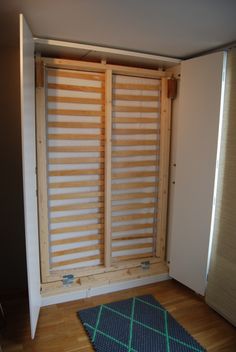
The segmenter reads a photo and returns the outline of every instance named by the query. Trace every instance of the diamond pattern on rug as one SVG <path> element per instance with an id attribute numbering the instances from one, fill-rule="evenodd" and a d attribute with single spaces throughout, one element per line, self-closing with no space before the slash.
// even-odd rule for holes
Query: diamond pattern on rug
<path id="1" fill-rule="evenodd" d="M 108 304 L 79 311 L 78 315 L 89 336 L 94 348 L 96 352 L 191 352 L 202 352 L 206 351 L 160 304 L 152 295 L 146 295 Z"/>

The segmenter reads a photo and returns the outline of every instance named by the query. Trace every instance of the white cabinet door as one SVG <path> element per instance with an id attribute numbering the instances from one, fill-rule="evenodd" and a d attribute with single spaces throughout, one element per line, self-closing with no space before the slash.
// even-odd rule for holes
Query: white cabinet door
<path id="1" fill-rule="evenodd" d="M 176 141 L 176 162 L 175 185 L 169 228 L 171 241 L 170 260 L 170 276 L 184 284 L 200 294 L 204 294 L 205 290 L 211 229 L 211 224 L 217 152 L 219 126 L 221 106 L 222 77 L 226 53 L 220 52 L 188 60 L 182 62 L 178 122 Z"/>
<path id="2" fill-rule="evenodd" d="M 39 245 L 38 238 L 37 196 L 36 193 L 36 159 L 35 136 L 35 96 L 34 47 L 33 38 L 30 30 L 22 15 L 20 15 L 20 68 L 21 90 L 21 105 L 22 151 L 24 199 L 25 233 L 28 282 L 29 303 L 30 313 L 31 332 L 32 338 L 34 337 L 38 319 L 41 304 L 40 285 Z"/>

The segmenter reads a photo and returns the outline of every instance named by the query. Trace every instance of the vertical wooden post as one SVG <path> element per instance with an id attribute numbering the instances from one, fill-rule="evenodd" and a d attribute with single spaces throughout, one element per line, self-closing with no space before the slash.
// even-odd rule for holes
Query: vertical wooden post
<path id="1" fill-rule="evenodd" d="M 105 195 L 104 199 L 105 205 L 104 207 L 105 211 L 105 220 L 104 240 L 105 244 L 104 253 L 104 258 L 105 266 L 108 267 L 111 265 L 111 242 L 112 238 L 111 225 L 111 161 L 112 155 L 111 150 L 112 146 L 111 142 L 112 132 L 112 72 L 109 68 L 105 73 L 105 188 Z"/>
<path id="2" fill-rule="evenodd" d="M 41 272 L 42 282 L 47 282 L 47 278 L 49 275 L 49 243 L 48 212 L 47 177 L 47 151 L 46 128 L 45 103 L 45 99 L 44 76 L 45 76 L 44 65 L 42 59 L 36 56 L 36 130 L 37 152 L 37 167 L 38 197 L 39 228 L 40 253 L 41 261 Z"/>
<path id="3" fill-rule="evenodd" d="M 156 254 L 163 262 L 165 259 L 165 249 L 167 226 L 167 214 L 168 192 L 169 168 L 170 143 L 171 125 L 171 99 L 167 99 L 167 78 L 162 78 L 161 101 L 161 119 L 160 134 L 161 132 L 160 141 L 160 157 L 159 184 L 159 193 L 158 191 L 159 198 L 158 202 L 157 223 L 157 239 Z"/>

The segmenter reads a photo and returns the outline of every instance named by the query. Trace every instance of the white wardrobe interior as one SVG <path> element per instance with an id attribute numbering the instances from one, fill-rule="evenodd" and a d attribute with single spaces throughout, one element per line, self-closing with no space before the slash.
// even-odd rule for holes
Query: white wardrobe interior
<path id="1" fill-rule="evenodd" d="M 21 49 L 21 87 L 22 141 L 24 188 L 25 225 L 26 231 L 27 263 L 32 337 L 34 337 L 40 306 L 67 301 L 168 279 L 168 262 L 170 268 L 169 275 L 201 294 L 205 292 L 211 233 L 213 224 L 212 217 L 216 167 L 219 125 L 221 110 L 222 78 L 224 74 L 226 54 L 222 52 L 184 61 L 150 55 L 40 39 L 34 39 L 22 15 L 20 19 Z M 73 286 L 63 287 L 61 277 L 46 283 L 42 293 L 42 272 L 40 268 L 40 261 L 38 229 L 38 192 L 36 147 L 35 88 L 36 84 L 34 79 L 35 53 L 54 58 L 67 57 L 79 59 L 86 56 L 86 60 L 98 62 L 108 67 L 110 63 L 122 64 L 145 68 L 154 69 L 161 74 L 168 72 L 169 78 L 173 74 L 178 80 L 178 96 L 172 103 L 171 148 L 167 185 L 169 190 L 167 230 L 165 229 L 167 241 L 167 255 L 162 253 L 162 262 L 151 262 L 150 274 L 144 274 L 140 265 L 141 257 L 135 265 L 128 269 L 125 264 L 119 268 L 120 272 L 107 272 L 98 273 L 97 280 L 89 275 Z M 152 232 L 149 230 L 150 237 L 145 237 L 145 241 L 136 238 L 135 249 L 131 252 L 121 248 L 123 244 L 116 239 L 122 236 L 122 231 L 127 229 L 130 214 L 119 213 L 120 203 L 117 198 L 111 206 L 115 206 L 113 215 L 118 221 L 113 226 L 112 243 L 112 252 L 111 257 L 114 262 L 120 257 L 150 253 L 154 251 Z M 156 148 L 137 148 L 143 152 L 142 159 L 128 161 L 139 163 L 145 161 L 147 167 L 135 170 L 141 178 L 137 183 L 148 182 L 148 193 L 155 192 L 156 171 L 152 167 L 153 156 L 143 159 L 145 152 L 154 150 L 156 159 Z M 133 124 L 122 126 L 123 118 L 134 118 L 132 111 L 125 115 L 119 107 L 120 103 L 115 101 L 116 111 L 112 118 L 121 120 L 114 121 L 114 132 L 119 138 L 114 137 L 111 142 L 126 140 L 126 129 L 132 134 L 131 130 L 146 126 Z M 63 177 L 59 180 L 57 174 L 58 168 L 54 162 L 47 165 L 50 176 L 50 183 L 79 181 L 64 179 L 68 167 L 63 166 Z M 136 149 L 121 146 L 113 148 L 113 162 L 120 166 L 124 163 L 122 152 L 134 154 Z M 126 75 L 116 74 L 112 79 L 114 84 L 145 84 L 145 78 L 140 79 L 133 77 L 133 82 L 127 82 Z M 118 179 L 115 171 L 110 192 L 106 197 L 119 196 L 119 191 L 123 186 L 122 176 Z M 61 122 L 64 129 L 66 121 L 54 118 L 49 116 L 49 134 L 66 133 L 58 129 Z M 98 182 L 106 171 L 96 164 L 96 169 L 100 169 L 99 175 L 84 177 L 82 182 Z M 58 259 L 58 247 L 53 247 L 54 254 L 53 265 L 66 269 L 64 260 Z M 50 150 L 49 159 L 55 159 L 55 147 L 59 147 L 53 139 L 49 144 Z M 101 260 L 106 262 L 108 257 L 102 257 L 99 250 L 92 259 L 99 265 Z M 142 108 L 158 109 L 158 105 L 144 103 Z M 58 109 L 52 97 L 48 109 Z M 142 228 L 139 232 L 140 236 L 145 235 L 149 223 L 146 218 L 144 235 Z M 52 236 L 59 231 L 57 225 L 51 226 Z M 48 76 L 48 84 L 55 83 L 53 74 Z M 151 141 L 149 134 L 144 132 L 142 139 Z M 54 200 L 50 206 L 58 207 L 63 206 Z M 97 129 L 100 120 L 90 120 Z M 77 142 L 69 143 L 67 147 L 78 147 Z M 143 172 L 149 173 L 148 179 L 142 180 Z M 118 87 L 114 95 L 124 95 Z M 133 173 L 132 169 L 126 168 L 122 173 Z M 92 156 L 77 154 L 76 158 Z M 89 226 L 96 227 L 98 223 L 91 222 Z M 103 158 L 99 151 L 94 157 Z M 51 196 L 57 195 L 52 186 Z M 68 154 L 62 154 L 59 158 L 67 158 Z M 150 210 L 154 203 L 149 198 Z M 76 123 L 75 118 L 70 118 L 69 122 Z M 142 219 L 137 224 L 137 228 L 142 225 Z M 153 139 L 157 138 L 159 134 L 154 134 Z M 99 144 L 100 152 L 104 145 Z M 153 127 L 149 123 L 147 130 Z M 62 236 L 56 240 L 65 240 Z M 62 250 L 71 250 L 68 246 Z M 86 145 L 93 148 L 95 144 Z M 71 213 L 65 216 L 75 216 Z M 120 231 L 115 231 L 118 225 Z M 84 212 L 85 217 L 90 213 Z M 69 257 L 72 261 L 76 257 Z M 150 119 L 156 118 L 153 114 Z M 63 217 L 64 213 L 57 215 Z M 60 105 L 60 110 L 65 107 Z M 67 202 L 62 202 L 65 207 Z M 79 123 L 87 123 L 86 120 Z"/>

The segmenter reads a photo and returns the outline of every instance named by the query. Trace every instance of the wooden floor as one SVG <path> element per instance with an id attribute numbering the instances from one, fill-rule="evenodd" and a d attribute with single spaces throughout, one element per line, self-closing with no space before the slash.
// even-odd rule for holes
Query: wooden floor
<path id="1" fill-rule="evenodd" d="M 68 303 L 60 304 L 42 308 L 40 316 L 35 340 L 31 341 L 30 336 L 28 320 L 28 315 L 25 302 L 13 301 L 5 303 L 5 307 L 8 312 L 8 325 L 5 334 L 5 341 L 3 347 L 3 352 L 16 352 L 20 351 L 33 352 L 92 352 L 93 350 L 80 322 L 77 318 L 76 311 L 81 308 L 86 308 L 100 304 L 128 298 L 136 295 L 153 294 L 184 327 L 209 351 L 214 352 L 236 352 L 236 329 L 206 305 L 202 299 L 185 287 L 173 280 L 163 282 L 142 287 L 105 295 Z"/>

